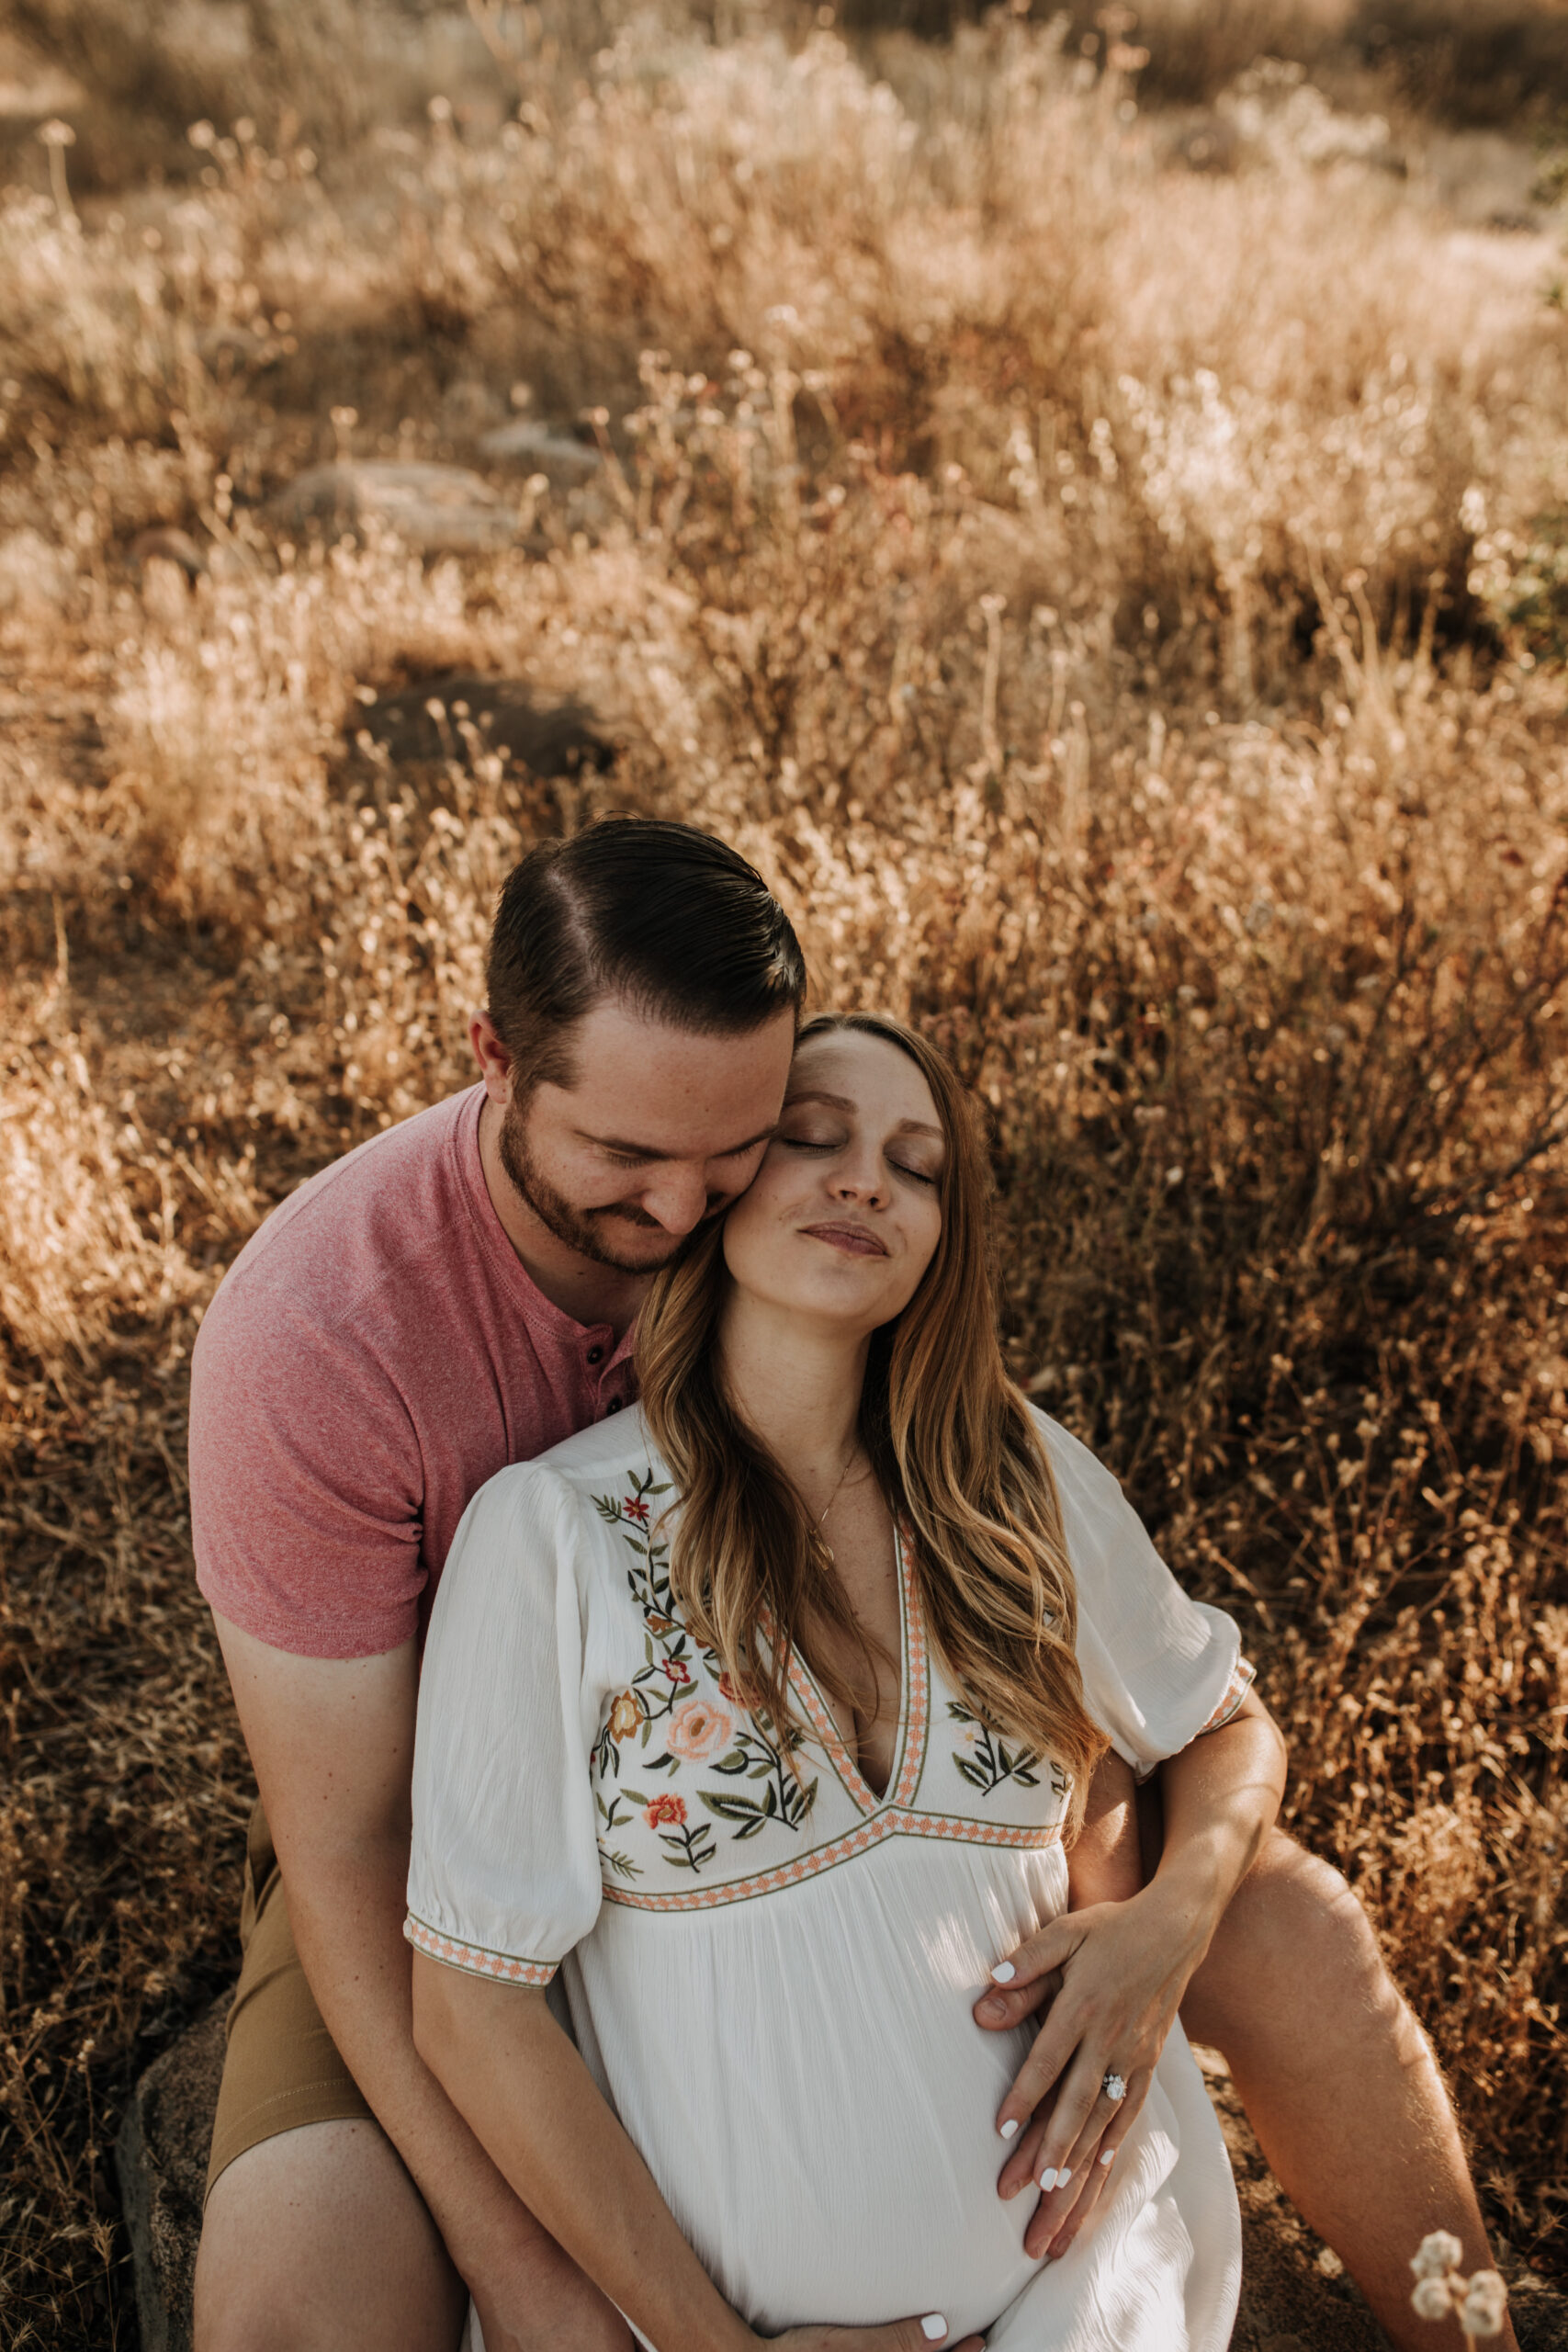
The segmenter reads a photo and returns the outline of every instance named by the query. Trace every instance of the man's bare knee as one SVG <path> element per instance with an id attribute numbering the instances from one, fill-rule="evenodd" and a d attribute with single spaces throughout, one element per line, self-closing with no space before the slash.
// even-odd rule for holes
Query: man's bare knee
<path id="1" fill-rule="evenodd" d="M 220 2176 L 208 2200 L 196 2277 L 195 2352 L 455 2352 L 468 2301 L 431 2217 L 394 2150 L 373 2123 L 348 2120 L 307 2126 L 266 2141 L 238 2158 Z"/>
<path id="2" fill-rule="evenodd" d="M 1291 2008 L 1381 2013 L 1412 2041 L 1411 2056 L 1426 2045 L 1384 1964 L 1371 1921 L 1341 1871 L 1276 1830 L 1234 1897 L 1183 2004 L 1183 2020 L 1191 2037 L 1225 2050 L 1265 2004 L 1285 2003 Z"/>

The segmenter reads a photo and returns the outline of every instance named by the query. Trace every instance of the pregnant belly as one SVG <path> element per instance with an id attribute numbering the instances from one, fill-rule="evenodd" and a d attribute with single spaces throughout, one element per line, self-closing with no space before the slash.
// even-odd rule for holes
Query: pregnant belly
<path id="1" fill-rule="evenodd" d="M 995 2185 L 1006 2151 L 994 2128 L 997 2110 L 1032 2038 L 982 2033 L 970 2011 L 992 1962 L 1038 1915 L 1029 1885 L 1038 1857 L 962 1853 L 945 1873 L 904 1868 L 897 1847 L 882 1850 L 875 1877 L 853 1865 L 777 1897 L 705 1915 L 651 1916 L 608 1907 L 570 1970 L 573 2013 L 584 2053 L 705 2267 L 742 2317 L 765 2335 L 799 2324 L 869 2324 L 940 2310 L 957 2337 L 1001 2313 L 1038 2268 L 1021 2251 L 1033 2194 L 1001 2202 Z"/>

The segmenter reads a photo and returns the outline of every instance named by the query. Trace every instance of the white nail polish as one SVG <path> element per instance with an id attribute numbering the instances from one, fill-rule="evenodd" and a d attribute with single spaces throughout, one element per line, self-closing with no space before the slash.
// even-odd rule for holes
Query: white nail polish
<path id="1" fill-rule="evenodd" d="M 1012 1962 L 1004 1961 L 993 1967 L 990 1973 L 992 1981 L 1002 1985 L 1010 1983 L 1016 1975 L 1016 1968 Z"/>
<path id="2" fill-rule="evenodd" d="M 1099 2160 L 1102 2166 L 1109 2166 L 1114 2160 L 1116 2152 L 1114 2148 L 1109 2148 L 1101 2151 Z"/>
<path id="3" fill-rule="evenodd" d="M 921 2331 L 927 2340 L 933 2343 L 941 2342 L 947 2335 L 948 2329 L 945 2318 L 939 2314 L 930 2314 L 921 2319 Z"/>
<path id="4" fill-rule="evenodd" d="M 1064 2187 L 1072 2179 L 1072 2173 L 1067 2167 L 1064 2166 L 1057 2175 L 1057 2186 Z"/>
<path id="5" fill-rule="evenodd" d="M 1008 2118 L 999 2126 L 1000 2136 L 1005 2140 L 1010 2140 L 1020 2129 L 1019 2119 Z"/>
<path id="6" fill-rule="evenodd" d="M 1053 2167 L 1046 2167 L 1040 2176 L 1040 2186 L 1043 2191 L 1048 2193 L 1055 2188 L 1058 2178 L 1057 2170 Z"/>

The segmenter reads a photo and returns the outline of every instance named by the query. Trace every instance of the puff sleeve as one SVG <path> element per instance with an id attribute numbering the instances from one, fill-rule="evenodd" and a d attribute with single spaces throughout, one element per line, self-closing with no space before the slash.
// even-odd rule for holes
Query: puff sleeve
<path id="1" fill-rule="evenodd" d="M 581 1530 L 577 1500 L 564 1480 L 533 1464 L 499 1473 L 473 1497 L 456 1535 L 434 1607 L 421 1679 L 412 1781 L 412 1834 L 405 1934 L 413 1947 L 447 1964 L 499 1980 L 542 1985 L 594 1924 L 602 1898 L 589 1756 L 597 1723 L 597 1701 L 584 1687 L 585 1609 Z"/>
<path id="2" fill-rule="evenodd" d="M 1075 1572 L 1078 1597 L 1077 1650 L 1088 1709 L 1140 1780 L 1201 1734 L 1225 1722 L 1241 1706 L 1254 1679 L 1254 1668 L 1241 1657 L 1238 1628 L 1224 1611 L 1190 1600 L 1167 1567 L 1114 1477 L 1089 1449 L 1046 1416 L 1035 1413 L 1055 1474 L 1068 1555 Z"/>

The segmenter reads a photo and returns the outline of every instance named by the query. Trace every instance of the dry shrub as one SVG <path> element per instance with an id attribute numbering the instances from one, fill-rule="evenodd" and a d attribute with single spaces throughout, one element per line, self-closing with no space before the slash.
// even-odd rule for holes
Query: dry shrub
<path id="1" fill-rule="evenodd" d="M 801 923 L 819 1001 L 906 1011 L 943 1041 L 992 1110 L 1010 1357 L 1031 1390 L 1112 1460 L 1190 1584 L 1236 1609 L 1293 1746 L 1292 1822 L 1349 1871 L 1453 2076 L 1494 2219 L 1544 2267 L 1563 2267 L 1563 1468 L 1568 761 L 1561 675 L 1531 650 L 1512 552 L 1553 495 L 1544 418 L 1562 412 L 1561 327 L 1525 277 L 1374 175 L 1290 165 L 1217 186 L 1162 174 L 1115 71 L 1087 86 L 1054 40 L 1010 25 L 970 36 L 937 75 L 910 50 L 885 95 L 837 43 L 626 41 L 573 104 L 487 141 L 437 119 L 420 141 L 362 153 L 358 188 L 242 141 L 157 232 L 10 207 L 0 264 L 12 469 L 0 497 L 22 599 L 0 616 L 10 737 L 0 742 L 7 1054 L 0 1091 L 6 1781 L 0 1801 L 0 2035 L 7 2148 L 2 2334 L 17 2346 L 132 2339 L 106 2145 L 134 2073 L 231 1976 L 246 1773 L 209 1626 L 190 1582 L 183 1471 L 185 1367 L 200 1307 L 257 1218 L 312 1167 L 459 1083 L 490 905 L 522 846 L 618 805 L 721 828 L 773 876 Z M 348 400 L 364 455 L 427 392 L 431 321 L 498 397 L 525 362 L 540 394 L 603 403 L 606 461 L 589 507 L 531 491 L 539 551 L 423 566 L 386 542 L 278 551 L 253 505 Z M 416 774 L 363 736 L 367 696 L 463 670 L 585 699 L 621 745 L 610 777 L 530 778 L 444 705 L 444 760 Z M 194 529 L 212 552 L 195 584 L 138 579 L 126 542 L 146 522 Z"/>
<path id="2" fill-rule="evenodd" d="M 1061 14 L 1072 49 L 1093 57 L 1107 36 L 1132 39 L 1149 51 L 1143 88 L 1158 104 L 1179 107 L 1209 106 L 1260 57 L 1299 62 L 1329 85 L 1363 88 L 1374 77 L 1384 96 L 1445 121 L 1506 128 L 1550 120 L 1568 96 L 1568 25 L 1557 0 L 1152 0 L 1113 8 L 1069 0 L 1061 11 L 1040 9 L 1040 16 Z M 896 30 L 945 36 L 988 11 L 984 0 L 848 0 L 840 16 L 846 26 L 864 35 Z"/>

